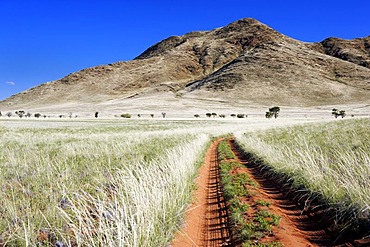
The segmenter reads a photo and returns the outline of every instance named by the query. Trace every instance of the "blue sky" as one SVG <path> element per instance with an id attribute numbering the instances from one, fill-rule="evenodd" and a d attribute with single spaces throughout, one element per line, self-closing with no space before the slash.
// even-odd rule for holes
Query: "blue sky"
<path id="1" fill-rule="evenodd" d="M 61 78 L 72 72 L 88 67 L 133 59 L 150 46 L 172 35 L 182 35 L 190 31 L 209 30 L 226 25 L 241 18 L 252 17 L 266 24 L 284 34 L 299 40 L 313 42 L 320 41 L 328 37 L 339 37 L 347 39 L 370 36 L 370 0 L 357 0 L 347 1 L 343 0 L 279 1 L 218 0 L 208 1 L 193 0 L 183 1 L 171 1 L 159 0 L 155 1 L 93 0 L 0 0 L 0 100 L 22 91 L 43 83 Z"/>

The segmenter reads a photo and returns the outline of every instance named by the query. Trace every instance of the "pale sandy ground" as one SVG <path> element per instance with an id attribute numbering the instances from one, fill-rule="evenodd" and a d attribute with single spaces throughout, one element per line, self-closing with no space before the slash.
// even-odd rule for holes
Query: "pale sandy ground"
<path id="1" fill-rule="evenodd" d="M 86 118 L 94 118 L 94 113 L 99 112 L 100 118 L 114 118 L 124 113 L 132 114 L 132 118 L 138 118 L 137 114 L 141 114 L 141 118 L 150 118 L 150 114 L 154 114 L 154 118 L 162 118 L 161 112 L 165 112 L 167 118 L 194 118 L 194 114 L 199 114 L 202 118 L 206 118 L 205 113 L 210 113 L 225 114 L 227 118 L 231 118 L 229 114 L 239 114 L 237 113 L 247 114 L 249 118 L 263 118 L 265 113 L 269 107 L 275 106 L 273 99 L 270 105 L 256 105 L 249 102 L 236 99 L 230 101 L 220 98 L 191 98 L 190 96 L 182 97 L 177 97 L 170 93 L 155 94 L 143 95 L 137 98 L 128 98 L 108 101 L 102 103 L 92 104 L 72 103 L 38 107 L 24 107 L 20 109 L 16 107 L 9 107 L 0 109 L 4 116 L 8 111 L 14 112 L 18 110 L 23 110 L 32 114 L 38 113 L 56 118 L 60 115 L 68 116 L 70 112 L 74 116 Z M 333 108 L 346 111 L 348 118 L 352 115 L 356 117 L 366 117 L 370 116 L 370 104 L 365 103 L 361 104 L 335 105 L 303 107 L 295 107 L 278 105 L 281 109 L 280 118 L 309 118 L 320 119 L 333 118 L 331 112 Z"/>

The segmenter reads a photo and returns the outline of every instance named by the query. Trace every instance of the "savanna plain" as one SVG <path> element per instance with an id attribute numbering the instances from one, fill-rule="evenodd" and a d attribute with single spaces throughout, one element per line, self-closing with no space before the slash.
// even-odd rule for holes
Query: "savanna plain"
<path id="1" fill-rule="evenodd" d="M 318 197 L 332 207 L 338 218 L 352 219 L 337 227 L 352 228 L 362 220 L 369 219 L 370 187 L 370 118 L 333 119 L 335 118 L 280 117 L 276 119 L 254 118 L 243 118 L 157 119 L 19 119 L 2 117 L 0 123 L 0 246 L 168 246 L 184 222 L 184 215 L 191 202 L 198 170 L 203 163 L 204 154 L 214 138 L 231 134 L 242 149 L 266 165 L 275 173 L 293 181 L 292 185 L 305 191 L 309 196 Z"/>

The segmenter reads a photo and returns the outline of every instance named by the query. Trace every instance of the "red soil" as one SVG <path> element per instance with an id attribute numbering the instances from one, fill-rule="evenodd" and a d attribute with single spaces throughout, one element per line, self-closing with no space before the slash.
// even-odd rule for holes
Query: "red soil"
<path id="1" fill-rule="evenodd" d="M 205 164 L 200 169 L 198 178 L 196 182 L 198 188 L 194 194 L 195 201 L 187 210 L 185 218 L 186 222 L 184 226 L 177 235 L 171 246 L 176 247 L 203 246 L 222 246 L 229 241 L 229 229 L 226 224 L 227 222 L 227 217 L 226 204 L 222 196 L 219 180 L 218 170 L 217 149 L 218 145 L 221 140 L 217 140 L 212 144 L 205 157 Z"/>
<path id="2" fill-rule="evenodd" d="M 272 204 L 266 209 L 270 212 L 281 217 L 280 224 L 274 227 L 271 233 L 255 242 L 261 243 L 280 242 L 285 247 L 340 246 L 370 246 L 368 241 L 345 243 L 340 245 L 332 244 L 336 236 L 331 236 L 326 223 L 320 217 L 320 211 L 316 212 L 303 212 L 293 199 L 285 193 L 284 189 L 273 181 L 265 177 L 257 167 L 252 164 L 236 149 L 234 141 L 232 139 L 229 143 L 235 153 L 237 161 L 244 165 L 243 167 L 234 169 L 233 173 L 246 173 L 260 185 L 256 188 L 250 185 L 247 189 L 251 191 L 251 195 L 242 199 L 251 206 L 247 213 L 252 217 L 255 212 L 263 207 L 256 202 L 261 200 L 266 201 Z M 195 193 L 194 198 L 194 202 L 189 208 L 186 213 L 185 224 L 176 236 L 171 245 L 173 247 L 206 246 L 242 246 L 236 239 L 232 237 L 232 230 L 230 226 L 227 208 L 227 204 L 223 198 L 220 185 L 219 168 L 219 163 L 217 157 L 217 148 L 221 138 L 212 144 L 205 157 L 205 163 L 200 169 L 198 178 L 196 181 L 198 188 Z"/>

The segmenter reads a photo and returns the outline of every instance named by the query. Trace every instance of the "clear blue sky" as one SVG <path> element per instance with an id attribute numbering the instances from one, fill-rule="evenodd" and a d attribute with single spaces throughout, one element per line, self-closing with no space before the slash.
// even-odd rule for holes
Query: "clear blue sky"
<path id="1" fill-rule="evenodd" d="M 137 56 L 150 46 L 172 35 L 182 35 L 190 31 L 209 30 L 226 25 L 241 18 L 252 17 L 289 36 L 304 41 L 319 41 L 332 36 L 348 39 L 370 36 L 370 0 L 344 0 L 276 1 L 221 0 L 203 1 L 199 0 L 173 1 L 158 0 L 154 1 L 97 0 L 0 0 L 0 101 L 12 95 L 48 81 L 52 81 L 84 68 L 125 60 L 130 60 Z"/>

